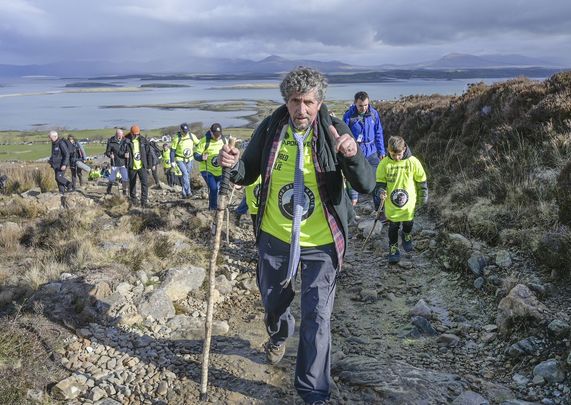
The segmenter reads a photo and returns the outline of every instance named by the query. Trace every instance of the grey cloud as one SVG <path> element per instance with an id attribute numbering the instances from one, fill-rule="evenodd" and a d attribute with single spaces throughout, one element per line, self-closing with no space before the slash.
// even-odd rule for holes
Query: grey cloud
<path id="1" fill-rule="evenodd" d="M 253 1 L 115 0 L 101 0 L 97 2 L 70 2 L 66 0 L 12 0 L 16 6 L 12 6 L 9 13 L 4 12 L 5 2 L 0 3 L 0 58 L 5 64 L 15 59 L 38 63 L 63 60 L 115 59 L 129 61 L 141 61 L 164 58 L 173 59 L 188 55 L 260 58 L 273 53 L 306 59 L 318 54 L 323 59 L 359 60 L 368 55 L 380 62 L 401 62 L 393 58 L 405 58 L 405 54 L 422 56 L 434 52 L 433 58 L 452 51 L 489 53 L 500 52 L 526 52 L 532 56 L 543 54 L 571 54 L 571 3 L 567 0 L 552 0 L 539 3 L 515 0 L 469 2 L 455 0 L 411 1 L 392 0 L 388 1 L 364 0 L 354 5 L 346 1 L 260 1 Z"/>

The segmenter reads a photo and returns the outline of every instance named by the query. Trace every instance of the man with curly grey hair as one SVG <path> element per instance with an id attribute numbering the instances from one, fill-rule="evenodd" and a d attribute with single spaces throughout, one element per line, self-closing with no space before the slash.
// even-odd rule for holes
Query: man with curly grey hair
<path id="1" fill-rule="evenodd" d="M 344 176 L 354 188 L 364 193 L 370 193 L 376 185 L 372 170 L 343 121 L 330 117 L 327 107 L 323 103 L 327 86 L 326 78 L 319 71 L 305 67 L 299 67 L 287 74 L 279 87 L 285 103 L 260 123 L 241 158 L 239 149 L 225 145 L 218 156 L 222 167 L 231 168 L 231 179 L 235 184 L 250 185 L 261 176 L 256 232 L 259 259 L 257 279 L 265 312 L 265 323 L 269 338 L 264 347 L 267 360 L 272 364 L 279 363 L 285 352 L 286 340 L 294 334 L 295 320 L 289 308 L 296 292 L 292 284 L 298 279 L 301 283 L 301 321 L 299 329 L 300 336 L 296 362 L 295 387 L 306 404 L 322 404 L 330 399 L 330 355 L 331 345 L 330 318 L 334 300 L 337 271 L 341 268 L 346 248 L 347 226 L 350 202 L 343 185 Z"/>

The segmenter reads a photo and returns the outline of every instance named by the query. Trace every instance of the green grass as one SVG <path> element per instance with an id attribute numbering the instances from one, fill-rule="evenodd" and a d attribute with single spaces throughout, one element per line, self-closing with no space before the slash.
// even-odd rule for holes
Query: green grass
<path id="1" fill-rule="evenodd" d="M 11 144 L 25 142 L 30 142 L 35 143 L 48 141 L 48 130 L 44 131 L 0 131 L 0 144 Z M 76 139 L 105 140 L 114 135 L 116 129 L 112 128 L 96 129 L 74 130 L 73 131 L 56 128 L 61 137 L 70 134 L 74 135 Z M 162 129 L 155 129 L 145 130 L 143 127 L 143 135 L 149 138 L 151 137 L 162 136 Z M 130 128 L 126 128 L 127 132 Z"/>
<path id="2" fill-rule="evenodd" d="M 24 161 L 33 161 L 41 159 L 48 158 L 51 152 L 51 147 L 47 140 L 47 136 L 44 132 L 35 134 L 23 131 L 22 132 L 12 131 L 0 131 L 0 143 L 5 143 L 0 146 L 0 161 L 11 161 L 15 160 Z M 112 136 L 114 132 L 109 130 L 87 130 L 83 131 L 74 131 L 73 134 L 77 139 L 104 140 Z M 233 136 L 239 139 L 248 139 L 252 133 L 253 130 L 249 128 L 224 128 L 225 134 Z M 101 155 L 105 152 L 105 143 L 89 143 L 84 145 L 85 151 L 88 156 Z M 142 132 L 148 138 L 163 136 L 163 129 L 154 129 Z"/>
<path id="3" fill-rule="evenodd" d="M 32 161 L 50 157 L 51 147 L 49 143 L 33 143 L 31 144 L 16 144 L 2 145 L 0 149 L 0 160 L 9 160 Z M 85 145 L 85 150 L 88 156 L 91 156 L 103 153 L 105 149 L 105 144 L 97 143 Z"/>

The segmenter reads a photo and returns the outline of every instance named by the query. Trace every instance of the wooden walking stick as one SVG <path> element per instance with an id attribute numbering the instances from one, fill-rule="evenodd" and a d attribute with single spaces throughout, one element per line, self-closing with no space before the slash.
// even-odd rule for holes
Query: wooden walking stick
<path id="1" fill-rule="evenodd" d="M 206 319 L 205 326 L 205 335 L 203 347 L 200 398 L 201 401 L 206 401 L 208 398 L 207 390 L 209 358 L 212 333 L 213 313 L 213 300 L 215 283 L 216 263 L 220 245 L 225 210 L 228 202 L 228 195 L 231 187 L 229 178 L 231 173 L 229 168 L 223 168 L 223 172 L 222 176 L 215 220 L 215 227 L 214 244 L 210 260 L 209 267 L 208 283 L 209 283 Z M 228 144 L 232 148 L 235 143 L 235 138 L 230 137 Z"/>
<path id="2" fill-rule="evenodd" d="M 380 219 L 382 215 L 383 211 L 386 194 L 383 194 L 383 196 L 381 196 L 381 202 L 377 211 L 373 225 L 370 231 L 365 240 L 361 250 L 362 251 L 364 250 L 367 243 L 369 239 L 373 233 L 376 225 L 377 223 Z M 381 221 L 381 231 L 383 225 Z"/>

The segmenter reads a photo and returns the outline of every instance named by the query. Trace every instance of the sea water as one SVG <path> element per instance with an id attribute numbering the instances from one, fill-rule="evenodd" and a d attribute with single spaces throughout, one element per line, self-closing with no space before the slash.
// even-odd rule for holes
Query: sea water
<path id="1" fill-rule="evenodd" d="M 55 128 L 64 128 L 68 130 L 122 127 L 128 127 L 136 122 L 143 128 L 156 128 L 177 125 L 183 122 L 201 122 L 207 127 L 213 122 L 219 122 L 224 126 L 240 126 L 248 123 L 244 116 L 256 113 L 255 100 L 268 100 L 282 103 L 278 81 L 234 80 L 165 80 L 117 79 L 111 78 L 95 81 L 118 87 L 102 92 L 86 88 L 70 87 L 65 85 L 80 82 L 90 82 L 85 79 L 66 79 L 51 77 L 27 77 L 15 79 L 0 79 L 0 130 L 45 130 Z M 434 94 L 461 95 L 471 83 L 483 82 L 490 83 L 507 79 L 427 80 L 414 79 L 379 83 L 359 83 L 329 84 L 326 100 L 344 100 L 349 105 L 355 93 L 362 90 L 367 91 L 372 100 L 392 100 L 409 95 L 429 95 Z M 152 105 L 197 102 L 215 104 L 236 101 L 247 102 L 241 111 L 212 111 L 196 108 L 157 108 Z M 139 86 L 150 83 L 186 85 L 190 87 L 154 88 L 143 88 Z M 256 84 L 262 86 L 253 89 Z"/>

